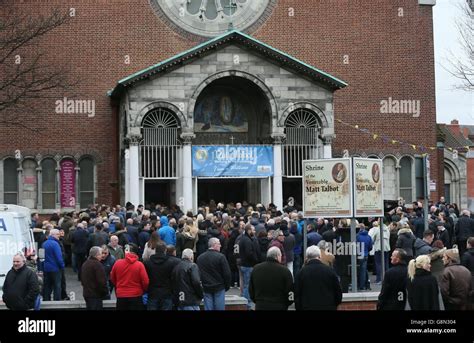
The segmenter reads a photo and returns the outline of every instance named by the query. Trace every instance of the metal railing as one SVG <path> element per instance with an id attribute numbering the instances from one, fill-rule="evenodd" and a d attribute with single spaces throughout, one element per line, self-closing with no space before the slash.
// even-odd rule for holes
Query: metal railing
<path id="1" fill-rule="evenodd" d="M 286 139 L 282 147 L 282 158 L 283 166 L 282 175 L 285 177 L 302 177 L 302 160 L 316 159 L 319 158 L 319 132 L 317 128 L 297 128 L 291 127 L 286 129 Z"/>

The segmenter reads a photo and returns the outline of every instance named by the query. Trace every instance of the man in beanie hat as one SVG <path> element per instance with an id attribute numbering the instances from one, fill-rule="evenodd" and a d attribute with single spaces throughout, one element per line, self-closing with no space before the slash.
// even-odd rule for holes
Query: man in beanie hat
<path id="1" fill-rule="evenodd" d="M 460 259 L 458 249 L 449 249 L 444 252 L 443 260 L 445 267 L 440 282 L 440 288 L 446 310 L 467 310 L 469 307 L 469 297 L 471 290 L 471 272 L 465 267 L 459 264 Z"/>

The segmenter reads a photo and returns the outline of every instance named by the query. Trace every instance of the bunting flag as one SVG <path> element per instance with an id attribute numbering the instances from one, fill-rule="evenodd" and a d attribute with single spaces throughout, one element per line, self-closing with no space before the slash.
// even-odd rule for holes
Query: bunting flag
<path id="1" fill-rule="evenodd" d="M 345 122 L 337 118 L 336 121 L 346 126 L 349 126 L 363 133 L 368 134 L 372 136 L 373 140 L 377 140 L 379 138 L 386 144 L 390 142 L 392 145 L 399 144 L 400 146 L 411 147 L 414 151 L 418 150 L 425 153 L 421 154 L 424 156 L 427 155 L 426 151 L 429 150 L 434 151 L 438 148 L 431 146 L 427 147 L 422 145 L 413 144 L 394 139 L 377 133 L 371 132 L 365 128 L 360 128 L 359 125 L 353 125 Z M 450 151 L 459 150 L 463 149 L 470 150 L 470 146 L 461 146 L 453 148 L 451 147 L 446 148 Z"/>

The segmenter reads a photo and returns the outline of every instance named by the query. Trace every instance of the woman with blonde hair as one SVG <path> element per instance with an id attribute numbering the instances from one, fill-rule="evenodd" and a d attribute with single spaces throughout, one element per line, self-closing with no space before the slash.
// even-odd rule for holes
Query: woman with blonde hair
<path id="1" fill-rule="evenodd" d="M 440 295 L 437 280 L 431 273 L 431 258 L 427 255 L 421 255 L 409 262 L 408 269 L 407 297 L 409 305 L 412 310 L 440 310 L 440 300 L 439 302 Z"/>

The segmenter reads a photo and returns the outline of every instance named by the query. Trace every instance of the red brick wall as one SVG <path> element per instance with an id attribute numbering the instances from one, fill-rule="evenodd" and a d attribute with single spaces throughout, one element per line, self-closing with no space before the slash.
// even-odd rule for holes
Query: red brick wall
<path id="1" fill-rule="evenodd" d="M 436 128 L 432 8 L 428 6 L 419 6 L 417 0 L 380 1 L 354 0 L 279 0 L 271 16 L 253 35 L 257 38 L 349 83 L 347 88 L 337 92 L 335 96 L 335 117 L 394 139 L 427 146 L 436 146 Z M 93 119 L 86 116 L 60 115 L 54 113 L 54 100 L 38 103 L 34 112 L 22 113 L 24 120 L 42 127 L 43 135 L 0 126 L 0 154 L 13 153 L 17 148 L 35 153 L 59 152 L 64 149 L 81 152 L 93 151 L 100 155 L 101 161 L 98 165 L 98 202 L 109 203 L 115 200 L 117 190 L 116 127 L 113 110 L 106 93 L 122 78 L 198 44 L 173 31 L 157 17 L 146 0 L 77 0 L 69 4 L 61 0 L 5 0 L 4 5 L 15 6 L 21 11 L 35 13 L 47 13 L 54 8 L 68 9 L 74 6 L 76 15 L 71 22 L 43 39 L 38 48 L 46 52 L 48 60 L 69 67 L 71 78 L 79 82 L 71 99 L 94 99 L 96 103 L 96 115 Z M 350 152 L 385 153 L 415 153 L 411 147 L 386 144 L 336 122 L 335 155 L 348 148 Z M 380 114 L 380 101 L 391 97 L 398 100 L 421 100 L 421 116 Z M 439 158 L 432 153 L 431 164 L 436 166 Z M 438 171 L 432 167 L 432 178 L 437 179 Z M 130 64 L 124 64 L 125 55 L 130 55 Z M 349 55 L 349 64 L 343 64 L 344 55 Z M 404 16 L 398 17 L 398 8 L 403 8 Z M 55 96 L 60 100 L 65 94 L 58 92 Z M 290 6 L 294 11 L 294 17 L 288 15 Z M 32 55 L 25 51 L 25 58 Z"/>
<path id="2" fill-rule="evenodd" d="M 471 158 L 467 159 L 467 187 L 468 197 L 474 197 L 474 158 Z"/>

